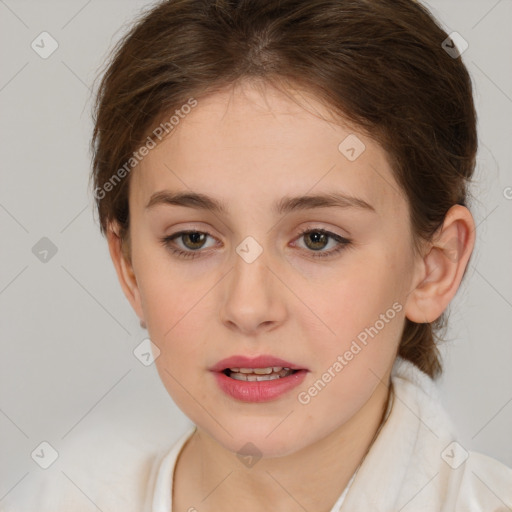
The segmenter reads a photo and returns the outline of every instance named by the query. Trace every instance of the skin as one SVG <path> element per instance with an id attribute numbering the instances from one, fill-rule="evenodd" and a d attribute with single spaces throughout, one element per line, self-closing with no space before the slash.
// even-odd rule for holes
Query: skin
<path id="1" fill-rule="evenodd" d="M 474 245 L 474 221 L 468 209 L 457 205 L 451 208 L 435 239 L 418 255 L 413 249 L 407 199 L 396 182 L 382 147 L 341 119 L 328 121 L 329 110 L 309 94 L 290 89 L 285 93 L 269 85 L 246 82 L 204 98 L 166 139 L 148 154 L 133 172 L 130 188 L 131 258 L 124 256 L 115 223 L 108 232 L 109 249 L 124 293 L 140 319 L 146 322 L 151 339 L 161 352 L 155 363 L 163 383 L 177 405 L 197 426 L 197 431 L 181 452 L 176 468 L 173 510 L 227 510 L 242 505 L 245 511 L 329 511 L 368 450 L 382 419 L 388 400 L 390 375 L 406 316 L 416 322 L 430 322 L 439 317 L 456 293 Z M 217 386 L 209 367 L 233 354 L 277 356 L 309 370 L 303 385 L 269 403 L 246 403 L 229 398 Z M 403 307 L 353 359 L 307 404 L 301 404 L 296 396 L 317 381 L 365 328 L 373 324 L 396 302 Z M 275 215 L 270 207 L 284 197 L 335 191 L 365 199 L 376 211 L 357 208 L 318 208 Z M 145 209 L 152 193 L 163 190 L 200 192 L 224 201 L 230 211 L 225 215 L 188 207 L 161 204 Z M 211 233 L 202 244 L 185 236 L 174 240 L 174 247 L 188 252 L 203 251 L 196 259 L 183 259 L 171 253 L 159 239 L 187 229 Z M 332 237 L 320 242 L 299 232 L 302 228 L 323 229 L 351 240 L 351 244 L 329 258 L 313 257 L 339 246 Z M 349 161 L 337 148 L 349 134 L 356 134 L 367 148 L 355 161 Z M 252 236 L 264 251 L 250 264 L 238 255 L 235 248 L 248 236 Z M 242 464 L 235 453 L 250 440 L 263 456 L 252 468 Z"/>

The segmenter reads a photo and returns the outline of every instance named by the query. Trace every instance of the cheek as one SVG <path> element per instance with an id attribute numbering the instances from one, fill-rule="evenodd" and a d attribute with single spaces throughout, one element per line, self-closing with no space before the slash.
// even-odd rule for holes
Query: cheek
<path id="1" fill-rule="evenodd" d="M 310 324 L 318 327 L 312 328 L 303 323 L 302 328 L 308 342 L 308 351 L 314 365 L 314 373 L 305 385 L 298 391 L 303 393 L 298 401 L 311 422 L 315 423 L 318 430 L 328 432 L 339 424 L 349 420 L 370 398 L 393 363 L 403 323 L 403 308 L 396 293 L 392 277 L 384 272 L 381 265 L 366 265 L 363 270 L 351 272 L 345 277 L 340 277 L 322 291 L 310 291 L 308 304 L 325 325 L 312 315 Z"/>
<path id="2" fill-rule="evenodd" d="M 172 282 L 164 279 L 147 280 L 144 292 L 146 299 L 145 305 L 148 322 L 150 339 L 160 348 L 160 354 L 155 363 L 159 376 L 167 391 L 178 407 L 194 421 L 200 421 L 201 410 L 196 410 L 196 404 L 206 403 L 208 396 L 207 389 L 199 384 L 200 372 L 207 374 L 206 363 L 200 355 L 207 353 L 203 344 L 207 342 L 205 335 L 205 320 L 210 313 L 206 311 L 207 301 L 200 301 L 205 292 L 202 286 L 192 285 L 183 286 L 181 281 Z M 195 398 L 191 402 L 191 395 Z"/>
<path id="3" fill-rule="evenodd" d="M 143 308 L 147 322 L 152 328 L 153 333 L 158 340 L 172 329 L 179 328 L 180 319 L 186 318 L 187 314 L 193 313 L 193 306 L 198 300 L 196 296 L 200 293 L 201 286 L 200 281 L 192 278 L 188 279 L 181 271 L 182 267 L 174 262 L 169 254 L 162 248 L 156 245 L 154 240 L 140 240 L 138 247 L 144 247 L 137 255 L 137 280 Z"/>
<path id="4" fill-rule="evenodd" d="M 180 349 L 186 353 L 186 348 L 201 338 L 201 327 L 205 320 L 207 300 L 200 300 L 206 293 L 205 287 L 199 283 L 183 283 L 181 279 L 169 280 L 161 276 L 147 280 L 141 290 L 147 322 L 151 329 L 151 335 L 158 344 L 162 351 L 173 350 L 173 346 L 181 340 Z"/>
<path id="5" fill-rule="evenodd" d="M 340 404 L 333 416 L 332 422 L 345 421 L 368 400 L 393 363 L 403 327 L 403 307 L 396 278 L 381 251 L 379 258 L 368 254 L 361 265 L 350 266 L 350 271 L 339 273 L 320 287 L 305 285 L 301 293 L 306 293 L 307 303 L 317 316 L 307 315 L 308 320 L 302 319 L 302 331 L 307 334 L 309 356 L 314 353 L 315 373 L 308 385 L 316 383 L 321 391 L 304 410 L 313 417 L 324 417 L 330 407 L 334 404 Z M 310 396 L 307 387 L 300 390 L 306 392 L 305 400 Z"/>
<path id="6" fill-rule="evenodd" d="M 362 264 L 344 267 L 342 271 L 332 275 L 327 279 L 315 282 L 304 282 L 302 288 L 297 289 L 297 297 L 303 297 L 308 309 L 295 316 L 301 320 L 304 331 L 309 333 L 311 342 L 323 345 L 326 349 L 325 353 L 329 354 L 333 351 L 347 350 L 352 340 L 359 337 L 364 340 L 365 330 L 377 324 L 378 338 L 395 338 L 400 326 L 400 295 L 395 278 L 385 258 L 361 258 Z M 300 304 L 301 311 L 305 308 Z"/>
<path id="7" fill-rule="evenodd" d="M 160 349 L 160 354 L 155 362 L 163 381 L 172 385 L 174 381 L 167 372 L 175 376 L 180 376 L 180 370 L 184 368 L 191 368 L 193 360 L 197 360 L 198 349 L 195 345 L 201 340 L 200 326 L 204 324 L 204 302 L 200 300 L 205 292 L 201 284 L 193 281 L 183 280 L 171 266 L 169 262 L 165 265 L 159 265 L 157 258 L 151 259 L 151 265 L 148 257 L 148 262 L 140 262 L 138 283 L 144 315 L 148 326 L 148 334 L 152 341 Z"/>

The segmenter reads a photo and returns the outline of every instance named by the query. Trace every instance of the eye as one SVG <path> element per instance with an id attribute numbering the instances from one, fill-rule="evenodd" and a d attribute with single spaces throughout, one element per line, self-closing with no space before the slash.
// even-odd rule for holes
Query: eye
<path id="1" fill-rule="evenodd" d="M 351 244 L 351 240 L 348 239 L 336 234 L 323 229 L 314 229 L 310 228 L 302 231 L 299 236 L 299 239 L 302 238 L 306 241 L 305 245 L 313 254 L 310 255 L 313 257 L 328 257 L 333 256 L 346 248 Z M 334 248 L 328 251 L 321 251 L 328 243 L 330 239 L 337 243 Z"/>
<path id="2" fill-rule="evenodd" d="M 209 233 L 192 230 L 188 231 L 181 231 L 161 239 L 162 244 L 174 254 L 185 259 L 191 259 L 200 256 L 199 250 L 203 247 L 206 237 L 212 236 Z M 175 248 L 175 239 L 181 239 L 182 242 L 186 241 L 184 244 L 186 249 L 192 249 L 191 251 L 183 250 Z"/>
<path id="3" fill-rule="evenodd" d="M 351 240 L 347 239 L 336 234 L 323 229 L 310 229 L 302 230 L 298 238 L 304 238 L 306 241 L 306 247 L 311 256 L 315 258 L 320 257 L 330 257 L 340 252 L 351 244 Z M 161 243 L 174 254 L 180 258 L 191 259 L 201 256 L 205 241 L 209 237 L 214 238 L 210 233 L 192 230 L 187 231 L 181 231 L 161 239 Z M 332 249 L 328 251 L 321 251 L 328 244 L 329 240 L 334 241 L 337 245 Z M 185 250 L 176 247 L 176 240 L 181 240 L 184 246 Z"/>

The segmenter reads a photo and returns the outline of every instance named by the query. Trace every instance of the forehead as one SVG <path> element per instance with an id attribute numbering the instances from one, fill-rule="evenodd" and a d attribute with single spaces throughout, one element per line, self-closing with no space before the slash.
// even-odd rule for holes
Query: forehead
<path id="1" fill-rule="evenodd" d="M 280 196 L 334 190 L 362 198 L 373 206 L 379 214 L 391 209 L 396 213 L 405 207 L 403 196 L 390 168 L 386 152 L 376 142 L 351 127 L 347 121 L 336 116 L 312 95 L 296 90 L 283 91 L 267 85 L 244 84 L 198 99 L 197 106 L 184 116 L 166 138 L 142 160 L 135 170 L 129 198 L 142 208 L 153 193 L 163 189 L 180 190 L 192 189 L 231 202 L 236 199 L 249 198 L 272 202 Z"/>

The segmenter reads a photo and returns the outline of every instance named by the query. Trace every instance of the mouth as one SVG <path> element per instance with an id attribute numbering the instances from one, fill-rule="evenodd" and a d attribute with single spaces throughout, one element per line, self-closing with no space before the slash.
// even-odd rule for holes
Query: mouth
<path id="1" fill-rule="evenodd" d="M 299 371 L 291 368 L 274 366 L 276 367 L 254 368 L 240 368 L 236 367 L 232 368 L 226 368 L 220 372 L 232 379 L 241 381 L 254 382 L 275 380 L 287 377 Z"/>
<path id="2" fill-rule="evenodd" d="M 249 367 L 239 367 L 231 366 L 214 372 L 216 383 L 221 391 L 231 398 L 241 402 L 250 402 L 254 403 L 265 402 L 276 400 L 287 395 L 304 381 L 309 370 L 296 368 L 291 368 L 287 366 Z"/>
<path id="3" fill-rule="evenodd" d="M 216 383 L 226 395 L 238 401 L 245 402 L 266 402 L 279 399 L 289 393 L 303 382 L 309 370 L 298 364 L 267 354 L 263 354 L 255 357 L 249 357 L 245 355 L 235 355 L 221 360 L 208 369 L 214 374 Z"/>

